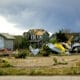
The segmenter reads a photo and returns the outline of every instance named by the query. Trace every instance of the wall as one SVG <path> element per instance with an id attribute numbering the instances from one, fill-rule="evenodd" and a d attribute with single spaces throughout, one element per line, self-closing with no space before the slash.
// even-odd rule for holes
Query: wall
<path id="1" fill-rule="evenodd" d="M 1 35 L 0 38 L 0 49 L 4 49 L 4 39 Z"/>
<path id="2" fill-rule="evenodd" d="M 13 50 L 13 40 L 5 40 L 5 48 L 7 48 L 11 50 Z"/>

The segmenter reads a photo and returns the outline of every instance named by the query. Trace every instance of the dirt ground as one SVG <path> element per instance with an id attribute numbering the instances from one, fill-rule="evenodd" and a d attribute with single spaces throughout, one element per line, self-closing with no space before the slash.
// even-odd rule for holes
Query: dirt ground
<path id="1" fill-rule="evenodd" d="M 80 62 L 80 55 L 72 55 L 70 56 L 57 56 L 43 57 L 27 57 L 26 59 L 22 59 L 8 58 L 8 59 L 11 64 L 16 67 L 52 67 L 57 68 L 60 67 L 58 68 L 63 67 L 70 67 L 74 66 L 75 68 L 76 64 L 74 63 L 79 62 Z M 63 65 L 63 64 L 54 65 L 55 61 L 54 63 L 54 58 L 56 58 L 58 63 L 59 61 L 60 63 L 65 61 L 67 64 Z"/>

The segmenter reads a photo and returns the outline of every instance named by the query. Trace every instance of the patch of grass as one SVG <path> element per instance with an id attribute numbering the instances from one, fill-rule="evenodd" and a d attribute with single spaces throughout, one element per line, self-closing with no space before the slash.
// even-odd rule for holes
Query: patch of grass
<path id="1" fill-rule="evenodd" d="M 8 59 L 4 58 L 2 59 L 0 59 L 0 67 L 14 67 L 9 63 Z"/>
<path id="2" fill-rule="evenodd" d="M 80 68 L 80 61 L 79 61 L 75 63 L 77 67 L 78 65 Z"/>
<path id="3" fill-rule="evenodd" d="M 60 62 L 57 64 L 67 65 L 69 63 L 65 62 Z"/>
<path id="4" fill-rule="evenodd" d="M 65 75 L 80 75 L 80 67 L 72 67 L 68 68 L 64 68 L 63 70 Z"/>
<path id="5" fill-rule="evenodd" d="M 59 64 L 66 65 L 68 64 L 67 60 L 66 62 L 65 59 L 62 59 L 61 63 L 60 61 Z"/>
<path id="6" fill-rule="evenodd" d="M 53 58 L 54 64 L 55 65 L 61 65 L 59 64 L 64 65 L 68 64 L 68 62 L 66 62 L 63 58 L 62 61 L 58 61 L 58 59 L 57 58 Z"/>
<path id="7" fill-rule="evenodd" d="M 31 70 L 30 73 L 30 75 L 34 75 L 35 74 L 35 70 Z"/>
<path id="8" fill-rule="evenodd" d="M 29 75 L 42 75 L 43 74 L 41 70 L 35 69 L 33 69 L 31 70 Z"/>
<path id="9" fill-rule="evenodd" d="M 5 64 L 1 67 L 14 67 L 9 63 L 3 63 Z"/>
<path id="10" fill-rule="evenodd" d="M 80 75 L 80 67 L 70 67 L 68 68 L 34 68 L 30 69 L 32 68 L 26 68 L 24 69 L 20 68 L 22 69 L 18 68 L 0 68 L 0 75 Z"/>

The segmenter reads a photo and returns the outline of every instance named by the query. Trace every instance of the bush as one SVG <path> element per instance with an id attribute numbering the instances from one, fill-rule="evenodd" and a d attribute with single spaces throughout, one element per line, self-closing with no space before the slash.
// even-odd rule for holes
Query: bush
<path id="1" fill-rule="evenodd" d="M 56 37 L 54 37 L 50 39 L 49 42 L 55 44 L 53 43 L 57 43 L 57 41 Z"/>
<path id="2" fill-rule="evenodd" d="M 57 66 L 58 62 L 57 58 L 53 58 L 54 64 L 55 66 L 56 64 Z"/>
<path id="3" fill-rule="evenodd" d="M 49 56 L 49 52 L 48 52 L 45 50 L 41 49 L 39 53 L 39 55 L 44 56 Z"/>
<path id="4" fill-rule="evenodd" d="M 50 50 L 48 47 L 49 46 L 43 45 L 42 49 L 40 51 L 40 55 L 45 56 L 49 56 L 51 51 Z"/>
<path id="5" fill-rule="evenodd" d="M 15 53 L 15 58 L 26 58 L 26 56 L 30 53 L 26 50 L 22 50 L 24 51 L 19 51 L 16 55 Z"/>
<path id="6" fill-rule="evenodd" d="M 42 56 L 49 56 L 49 53 L 45 51 L 42 50 L 40 53 Z"/>
<path id="7" fill-rule="evenodd" d="M 35 74 L 35 70 L 31 70 L 30 73 L 30 75 L 34 75 Z"/>
<path id="8" fill-rule="evenodd" d="M 9 63 L 8 59 L 4 58 L 2 59 L 0 59 L 0 67 L 11 67 L 13 66 Z"/>
<path id="9" fill-rule="evenodd" d="M 7 63 L 3 63 L 5 64 L 1 67 L 13 67 L 11 64 L 6 62 Z"/>

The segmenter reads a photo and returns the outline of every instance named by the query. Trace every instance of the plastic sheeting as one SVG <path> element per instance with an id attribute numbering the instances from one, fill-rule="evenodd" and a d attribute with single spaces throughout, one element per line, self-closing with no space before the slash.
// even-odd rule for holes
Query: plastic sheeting
<path id="1" fill-rule="evenodd" d="M 47 43 L 49 44 L 45 44 L 53 51 L 59 53 L 61 53 L 61 51 L 55 47 L 52 43 Z"/>
<path id="2" fill-rule="evenodd" d="M 56 43 L 53 45 L 61 51 L 61 52 L 65 52 L 66 50 L 61 43 Z"/>
<path id="3" fill-rule="evenodd" d="M 31 52 L 33 55 L 37 55 L 39 53 L 39 49 L 37 48 L 38 49 L 33 49 L 32 46 L 29 46 L 29 48 Z"/>

